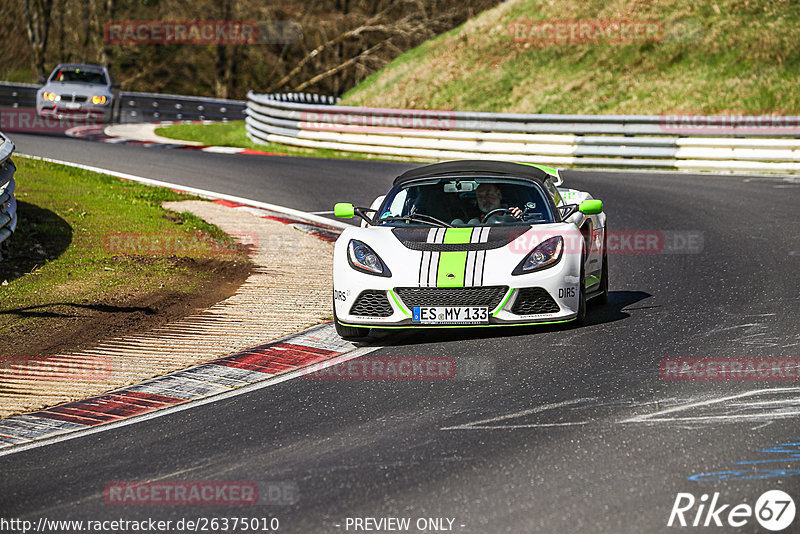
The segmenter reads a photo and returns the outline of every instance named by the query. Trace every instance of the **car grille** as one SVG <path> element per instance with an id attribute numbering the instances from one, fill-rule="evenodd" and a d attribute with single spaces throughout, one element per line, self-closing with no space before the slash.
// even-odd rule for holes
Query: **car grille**
<path id="1" fill-rule="evenodd" d="M 483 287 L 443 288 L 416 288 L 408 287 L 395 289 L 396 293 L 408 307 L 423 306 L 487 306 L 490 310 L 496 308 L 500 303 L 508 290 L 508 286 L 487 286 Z"/>
<path id="2" fill-rule="evenodd" d="M 513 314 L 522 315 L 529 315 L 538 314 L 555 313 L 560 311 L 560 307 L 546 290 L 542 288 L 537 287 L 535 288 L 519 288 L 517 297 L 511 310 Z"/>
<path id="3" fill-rule="evenodd" d="M 88 96 L 77 95 L 73 96 L 72 94 L 61 94 L 61 102 L 78 103 L 82 103 L 88 100 Z"/>
<path id="4" fill-rule="evenodd" d="M 376 317 L 387 317 L 393 315 L 393 310 L 384 291 L 366 290 L 360 294 L 351 308 L 350 313 L 352 315 Z"/>

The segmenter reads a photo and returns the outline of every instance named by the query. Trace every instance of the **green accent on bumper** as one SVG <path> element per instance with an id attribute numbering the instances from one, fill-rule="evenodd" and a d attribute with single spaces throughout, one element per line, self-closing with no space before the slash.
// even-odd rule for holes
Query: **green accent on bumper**
<path id="1" fill-rule="evenodd" d="M 439 258 L 439 262 L 437 276 L 437 287 L 463 287 L 466 267 L 467 252 L 441 252 Z M 443 239 L 443 244 L 465 244 L 470 242 L 473 228 L 448 228 Z"/>
<path id="2" fill-rule="evenodd" d="M 585 282 L 585 287 L 589 287 L 597 283 L 601 280 L 600 276 L 594 275 L 590 275 L 586 277 Z"/>
<path id="3" fill-rule="evenodd" d="M 395 303 L 398 307 L 405 315 L 409 316 L 413 315 L 408 311 L 400 300 L 396 295 L 393 290 L 388 290 L 389 295 L 391 296 Z"/>
<path id="4" fill-rule="evenodd" d="M 511 288 L 508 291 L 506 296 L 501 303 L 494 311 L 492 314 L 492 317 L 496 316 L 504 307 L 510 298 L 515 289 Z"/>
<path id="5" fill-rule="evenodd" d="M 533 326 L 540 325 L 559 324 L 574 321 L 576 317 L 563 320 L 521 323 L 486 324 L 476 325 L 412 325 L 400 326 L 360 325 L 347 323 L 337 320 L 340 325 L 352 327 L 376 329 L 389 330 L 405 330 L 417 328 L 428 328 L 439 329 L 446 328 L 450 329 L 455 328 L 459 328 L 463 329 L 470 328 L 512 327 L 521 326 Z"/>

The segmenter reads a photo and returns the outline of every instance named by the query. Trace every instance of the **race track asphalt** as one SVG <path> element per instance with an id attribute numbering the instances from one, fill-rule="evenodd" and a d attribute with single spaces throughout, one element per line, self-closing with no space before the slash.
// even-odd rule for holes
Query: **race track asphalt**
<path id="1" fill-rule="evenodd" d="M 100 433 L 0 457 L 0 517 L 65 519 L 278 517 L 281 532 L 356 532 L 346 518 L 409 517 L 413 528 L 418 518 L 451 518 L 453 532 L 664 532 L 678 492 L 718 497 L 719 504 L 753 504 L 765 490 L 780 489 L 800 499 L 800 388 L 795 381 L 665 381 L 658 370 L 664 358 L 800 358 L 800 235 L 796 222 L 800 199 L 800 180 L 789 178 L 577 170 L 564 172 L 566 185 L 587 190 L 604 201 L 611 231 L 658 232 L 671 238 L 701 236 L 701 250 L 686 254 L 618 253 L 610 255 L 610 304 L 590 307 L 587 326 L 575 329 L 548 327 L 394 334 L 377 340 L 385 347 L 367 356 L 467 358 L 481 370 L 468 380 L 292 380 L 236 397 Z M 311 211 L 330 210 L 336 200 L 367 204 L 410 164 L 349 160 L 227 155 L 108 144 L 51 137 L 14 135 L 18 152 L 78 162 Z M 106 503 L 103 489 L 112 481 L 166 481 L 254 481 L 267 502 L 269 487 L 297 488 L 295 503 L 264 502 L 249 506 L 127 506 Z M 752 517 L 743 530 L 756 531 L 760 527 Z M 697 505 L 685 517 L 693 522 Z"/>

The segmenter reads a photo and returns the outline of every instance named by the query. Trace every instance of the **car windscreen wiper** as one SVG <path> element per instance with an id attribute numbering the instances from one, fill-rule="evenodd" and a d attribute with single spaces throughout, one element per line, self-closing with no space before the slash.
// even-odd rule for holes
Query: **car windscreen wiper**
<path id="1" fill-rule="evenodd" d="M 434 217 L 424 214 L 416 213 L 412 215 L 400 216 L 392 216 L 381 218 L 379 222 L 403 221 L 414 222 L 425 224 L 433 223 L 440 226 L 448 228 L 452 228 L 453 226 Z"/>

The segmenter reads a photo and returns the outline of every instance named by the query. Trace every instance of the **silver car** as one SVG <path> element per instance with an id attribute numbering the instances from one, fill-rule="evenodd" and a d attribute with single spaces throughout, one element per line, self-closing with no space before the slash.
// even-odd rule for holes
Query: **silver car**
<path id="1" fill-rule="evenodd" d="M 55 68 L 43 86 L 36 93 L 36 111 L 41 116 L 53 116 L 60 119 L 67 118 L 102 123 L 114 122 L 118 118 L 120 102 L 119 85 L 112 82 L 109 72 L 105 67 L 94 65 L 70 64 L 61 64 Z"/>

